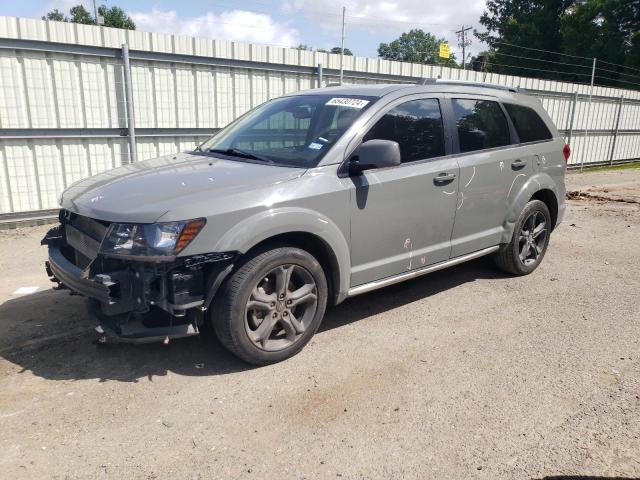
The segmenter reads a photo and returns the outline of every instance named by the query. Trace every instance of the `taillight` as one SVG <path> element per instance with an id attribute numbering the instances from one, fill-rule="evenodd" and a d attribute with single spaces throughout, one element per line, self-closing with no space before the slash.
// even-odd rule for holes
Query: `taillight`
<path id="1" fill-rule="evenodd" d="M 565 144 L 562 150 L 562 153 L 566 162 L 568 162 L 569 156 L 570 158 L 571 150 L 569 144 Z"/>

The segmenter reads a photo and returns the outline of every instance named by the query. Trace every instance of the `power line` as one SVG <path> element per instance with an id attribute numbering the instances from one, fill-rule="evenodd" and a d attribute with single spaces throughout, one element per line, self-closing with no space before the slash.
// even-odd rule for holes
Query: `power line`
<path id="1" fill-rule="evenodd" d="M 498 52 L 492 52 L 492 54 L 505 56 L 527 60 L 545 62 L 562 65 L 566 65 L 584 68 L 593 68 L 588 66 L 565 62 L 561 62 L 524 56 L 514 55 Z M 616 82 L 616 81 L 626 83 L 632 85 L 639 85 L 631 81 L 604 76 L 596 73 L 596 77 Z M 640 76 L 622 73 L 614 70 L 606 69 L 600 67 L 596 67 L 596 72 L 599 70 L 635 78 L 640 78 Z M 563 72 L 557 71 L 557 73 L 561 73 L 575 75 L 587 76 L 586 74 L 573 72 Z M 518 66 L 493 63 L 495 65 L 500 65 L 511 68 L 528 68 Z M 552 72 L 552 70 L 535 69 L 537 70 L 542 71 Z M 491 61 L 486 63 L 492 63 Z"/>
<path id="2" fill-rule="evenodd" d="M 598 62 L 621 67 L 629 69 L 640 72 L 640 69 L 624 65 L 606 61 L 602 60 L 598 58 Z"/>
<path id="3" fill-rule="evenodd" d="M 418 21 L 412 21 L 394 20 L 377 17 L 367 16 L 357 16 L 353 15 L 353 16 L 348 15 L 347 18 L 356 19 L 373 20 L 377 20 L 377 22 L 362 22 L 358 24 L 368 25 L 382 25 L 390 23 L 402 24 L 407 25 L 412 25 L 415 27 L 426 26 L 449 27 L 455 27 L 458 25 L 452 24 L 429 23 Z M 321 13 L 320 11 L 315 13 Z"/>
<path id="4" fill-rule="evenodd" d="M 607 69 L 605 69 L 601 67 L 597 67 L 597 69 L 603 71 L 613 73 L 620 75 L 627 76 L 634 78 L 640 78 L 640 75 L 630 74 L 619 72 L 615 70 Z M 598 61 L 599 62 L 600 62 L 599 58 Z"/>
<path id="5" fill-rule="evenodd" d="M 592 60 L 594 57 L 588 57 L 563 53 L 559 52 L 533 48 L 501 41 L 493 40 L 489 42 L 504 45 L 506 45 L 523 49 L 564 56 L 568 57 L 577 58 L 588 60 Z M 603 60 L 599 58 L 597 60 L 598 63 L 603 63 L 624 68 L 634 70 L 640 72 L 640 69 L 616 63 Z M 585 67 L 590 68 L 590 65 Z"/>
<path id="6" fill-rule="evenodd" d="M 515 55 L 505 53 L 496 51 L 488 53 L 491 55 L 492 54 L 505 56 L 522 59 L 529 60 L 535 60 L 543 62 L 551 63 L 555 64 L 564 65 L 574 66 L 582 68 L 591 68 L 591 66 L 576 64 L 577 63 L 562 62 L 531 57 Z"/>
<path id="7" fill-rule="evenodd" d="M 511 65 L 492 62 L 486 62 L 485 65 L 489 65 L 500 66 L 510 68 L 515 68 L 529 70 L 537 71 L 541 72 L 554 73 L 569 75 L 577 75 L 582 76 L 591 77 L 591 74 L 584 73 L 564 72 L 566 71 L 551 70 L 536 68 Z"/>
<path id="8" fill-rule="evenodd" d="M 591 77 L 591 74 L 570 72 L 555 70 L 551 70 L 529 67 L 520 66 L 491 62 L 485 62 L 485 65 L 490 65 L 503 67 L 510 68 L 527 70 L 550 73 L 569 75 L 575 76 L 576 75 L 584 77 Z M 596 74 L 595 77 L 596 78 L 632 85 L 637 87 L 640 86 L 640 83 L 630 82 L 631 81 L 622 80 Z M 490 73 L 498 73 L 496 72 L 487 72 Z M 581 82 L 574 82 L 575 83 L 583 83 Z"/>
<path id="9" fill-rule="evenodd" d="M 513 44 L 511 43 L 494 40 L 492 40 L 488 43 L 494 43 L 516 47 L 528 50 L 554 54 L 559 55 L 576 58 L 580 58 L 588 60 L 592 60 L 593 57 L 587 57 L 563 53 L 559 52 L 540 49 Z"/>
<path id="10" fill-rule="evenodd" d="M 640 87 L 640 83 L 631 82 L 624 80 L 616 79 L 609 77 L 604 76 L 595 74 L 597 75 L 594 76 L 597 78 L 606 79 L 614 82 L 618 82 L 632 85 Z"/>
<path id="11" fill-rule="evenodd" d="M 376 26 L 391 23 L 418 26 L 458 27 L 458 24 L 430 23 L 418 21 L 402 20 L 397 20 L 367 15 L 351 15 L 347 14 L 346 19 L 356 20 L 357 22 L 350 21 L 351 24 Z M 331 13 L 331 11 L 311 9 L 301 9 L 297 12 L 322 15 L 324 17 L 330 16 L 332 17 L 339 18 L 343 17 L 341 13 Z M 273 10 L 258 10 L 252 7 L 246 7 L 252 11 L 267 14 L 273 14 Z M 216 2 L 216 4 L 221 5 L 232 6 L 238 9 L 238 3 L 222 2 Z M 241 1 L 262 3 L 262 0 L 239 0 Z M 373 22 L 366 21 L 368 20 L 373 20 Z"/>

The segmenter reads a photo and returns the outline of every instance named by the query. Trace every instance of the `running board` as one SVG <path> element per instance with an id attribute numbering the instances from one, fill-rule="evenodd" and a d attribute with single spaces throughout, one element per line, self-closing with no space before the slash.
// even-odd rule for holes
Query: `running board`
<path id="1" fill-rule="evenodd" d="M 468 254 L 454 258 L 435 264 L 394 276 L 378 280 L 350 288 L 346 296 L 351 297 L 368 292 L 420 276 L 468 261 L 494 252 L 498 250 L 500 246 L 493 246 Z"/>

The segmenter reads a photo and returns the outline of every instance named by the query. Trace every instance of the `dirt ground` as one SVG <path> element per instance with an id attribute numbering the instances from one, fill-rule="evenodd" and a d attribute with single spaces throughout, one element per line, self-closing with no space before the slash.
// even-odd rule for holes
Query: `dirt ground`
<path id="1" fill-rule="evenodd" d="M 640 478 L 640 206 L 640 169 L 569 175 L 567 188 L 588 193 L 570 201 L 564 223 L 553 233 L 548 254 L 540 268 L 528 277 L 512 278 L 497 272 L 486 258 L 352 299 L 329 311 L 320 332 L 301 354 L 281 364 L 253 369 L 235 359 L 212 340 L 198 337 L 175 341 L 166 346 L 94 345 L 93 322 L 86 316 L 83 299 L 51 288 L 42 267 L 46 250 L 38 244 L 47 226 L 0 232 L 0 477 L 15 479 L 157 478 L 164 479 L 313 479 L 340 478 L 537 479 L 557 475 L 592 475 Z"/>

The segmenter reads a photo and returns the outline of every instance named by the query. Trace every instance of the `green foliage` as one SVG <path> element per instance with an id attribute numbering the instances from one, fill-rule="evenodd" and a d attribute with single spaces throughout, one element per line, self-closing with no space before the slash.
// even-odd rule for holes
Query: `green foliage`
<path id="1" fill-rule="evenodd" d="M 316 50 L 317 52 L 326 53 L 340 54 L 342 48 L 338 47 L 334 47 L 330 50 L 320 48 Z M 300 44 L 295 48 L 299 50 L 313 51 L 313 48 L 305 44 Z M 353 54 L 350 49 L 346 48 L 344 50 L 344 55 L 353 55 Z"/>
<path id="2" fill-rule="evenodd" d="M 597 58 L 605 61 L 619 64 L 634 68 L 640 68 L 640 3 L 627 0 L 591 0 L 577 3 L 562 17 L 563 52 L 570 54 Z M 619 80 L 635 82 L 640 88 L 640 72 L 624 70 L 628 74 L 637 74 L 637 78 L 627 75 L 619 75 L 613 72 L 603 72 L 603 76 L 617 76 Z M 614 66 L 602 66 L 608 69 L 616 70 Z"/>
<path id="3" fill-rule="evenodd" d="M 108 27 L 135 30 L 136 26 L 132 19 L 120 8 L 116 6 L 112 6 L 111 8 L 107 8 L 105 5 L 101 5 L 98 9 L 98 14 L 104 17 L 104 25 Z"/>
<path id="4" fill-rule="evenodd" d="M 340 54 L 342 49 L 339 47 L 335 47 L 330 50 L 330 53 L 336 54 Z M 353 54 L 350 49 L 346 48 L 344 50 L 344 55 L 347 56 L 353 56 Z"/>
<path id="5" fill-rule="evenodd" d="M 63 13 L 58 10 L 59 9 L 55 9 L 50 11 L 46 14 L 47 15 L 42 17 L 42 20 L 60 21 L 60 22 L 64 21 L 68 21 Z"/>
<path id="6" fill-rule="evenodd" d="M 95 24 L 95 20 L 88 11 L 83 5 L 78 5 L 70 8 L 70 16 L 71 14 L 70 22 L 74 23 L 87 24 Z"/>
<path id="7" fill-rule="evenodd" d="M 538 77 L 586 83 L 590 82 L 591 66 L 590 58 L 595 57 L 603 61 L 621 64 L 629 67 L 640 68 L 640 2 L 633 0 L 490 0 L 479 22 L 485 27 L 485 32 L 475 32 L 476 36 L 491 46 L 486 70 L 506 74 Z M 639 72 L 624 70 L 627 75 L 621 75 L 622 69 L 609 65 L 601 64 L 601 68 L 606 68 L 614 72 L 596 71 L 596 83 L 635 88 L 640 87 L 640 78 L 628 75 Z M 522 47 L 559 52 L 586 58 L 578 58 L 526 49 Z M 628 84 L 621 81 L 633 81 Z"/>
<path id="8" fill-rule="evenodd" d="M 427 64 L 441 64 L 453 67 L 457 66 L 453 53 L 449 59 L 443 59 L 438 57 L 439 44 L 446 41 L 445 39 L 438 39 L 433 35 L 420 29 L 413 29 L 408 32 L 403 33 L 399 38 L 389 43 L 380 43 L 378 50 L 378 56 L 383 59 L 407 62 Z"/>
<path id="9" fill-rule="evenodd" d="M 75 23 L 95 25 L 96 23 L 95 19 L 83 5 L 78 5 L 71 8 L 69 13 L 70 18 L 57 9 L 52 10 L 42 17 L 43 20 L 60 21 Z M 136 26 L 132 19 L 120 8 L 116 6 L 109 8 L 103 5 L 98 8 L 98 14 L 104 17 L 104 25 L 108 27 L 135 30 Z"/>

